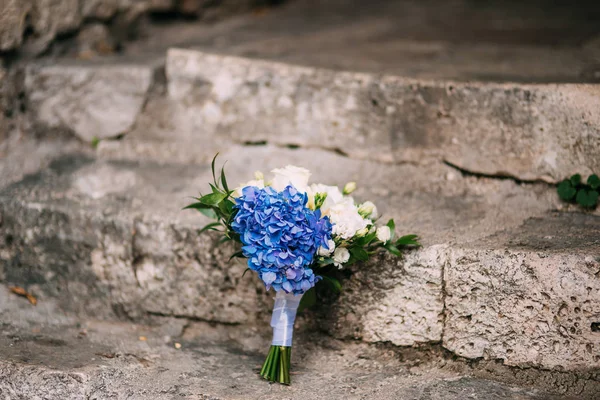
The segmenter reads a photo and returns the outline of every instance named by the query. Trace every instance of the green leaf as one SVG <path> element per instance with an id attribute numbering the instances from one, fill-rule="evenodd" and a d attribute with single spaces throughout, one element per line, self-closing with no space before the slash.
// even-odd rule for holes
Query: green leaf
<path id="1" fill-rule="evenodd" d="M 229 259 L 230 262 L 233 258 L 243 258 L 244 256 L 243 257 L 243 253 L 242 251 L 238 251 L 231 255 L 231 257 Z"/>
<path id="2" fill-rule="evenodd" d="M 574 187 L 580 184 L 582 179 L 580 174 L 576 174 L 572 176 L 571 175 L 570 181 Z"/>
<path id="3" fill-rule="evenodd" d="M 557 190 L 558 194 L 560 198 L 564 201 L 572 201 L 575 196 L 576 196 L 577 192 L 577 191 L 573 186 L 570 180 L 564 180 L 558 185 Z"/>
<path id="4" fill-rule="evenodd" d="M 595 174 L 591 175 L 590 175 L 587 180 L 587 184 L 591 186 L 592 189 L 596 189 L 600 188 L 600 178 Z"/>
<path id="5" fill-rule="evenodd" d="M 225 199 L 218 205 L 222 212 L 229 216 L 232 212 L 234 208 L 235 204 L 230 200 L 229 199 Z"/>
<path id="6" fill-rule="evenodd" d="M 229 188 L 228 187 L 227 182 L 224 171 L 224 165 L 221 170 L 221 182 L 223 187 L 226 192 L 229 192 Z"/>
<path id="7" fill-rule="evenodd" d="M 401 252 L 400 251 L 395 245 L 390 242 L 384 246 L 384 248 L 394 255 L 397 256 L 401 256 Z"/>
<path id="8" fill-rule="evenodd" d="M 242 279 L 248 271 L 252 271 L 251 270 L 250 268 L 246 268 L 242 275 Z"/>
<path id="9" fill-rule="evenodd" d="M 362 247 L 366 246 L 372 241 L 376 238 L 376 232 L 374 229 L 374 231 L 362 237 L 357 238 L 354 242 L 355 245 L 358 246 Z"/>
<path id="10" fill-rule="evenodd" d="M 200 198 L 200 202 L 203 204 L 210 206 L 218 206 L 219 203 L 224 200 L 227 195 L 224 193 L 211 193 Z"/>
<path id="11" fill-rule="evenodd" d="M 328 284 L 335 293 L 337 293 L 341 292 L 342 286 L 340 282 L 335 278 L 327 276 L 322 276 L 323 280 L 323 282 Z"/>
<path id="12" fill-rule="evenodd" d="M 213 181 L 216 186 L 217 184 L 215 173 L 215 163 L 217 158 L 219 154 L 220 153 L 216 153 L 211 163 L 211 168 L 213 177 Z"/>
<path id="13" fill-rule="evenodd" d="M 578 191 L 576 198 L 577 203 L 584 207 L 589 208 L 594 208 L 597 204 L 599 196 L 599 193 L 594 190 L 582 189 Z"/>
<path id="14" fill-rule="evenodd" d="M 411 246 L 411 245 L 415 246 L 419 246 L 420 244 L 417 239 L 418 239 L 418 236 L 413 234 L 409 234 L 411 235 L 406 235 L 401 237 L 396 241 L 395 245 L 399 247 L 402 246 Z"/>
<path id="15" fill-rule="evenodd" d="M 228 241 L 231 241 L 232 239 L 226 236 L 225 236 L 219 240 L 218 243 L 218 244 L 222 244 Z"/>
<path id="16" fill-rule="evenodd" d="M 387 226 L 390 228 L 391 235 L 390 240 L 392 242 L 395 237 L 395 223 L 393 219 L 390 219 L 386 225 Z"/>
<path id="17" fill-rule="evenodd" d="M 216 186 L 211 183 L 209 183 L 209 184 L 211 188 L 213 193 L 221 193 L 222 191 Z"/>
<path id="18" fill-rule="evenodd" d="M 314 287 L 313 287 L 303 294 L 302 298 L 301 298 L 298 311 L 301 312 L 305 309 L 307 309 L 314 306 L 317 302 L 316 292 Z"/>
<path id="19" fill-rule="evenodd" d="M 215 230 L 217 229 L 213 229 L 217 226 L 219 226 L 222 224 L 219 222 L 214 222 L 208 224 L 198 231 L 198 234 L 200 234 L 205 231 L 210 230 Z"/>
<path id="20" fill-rule="evenodd" d="M 199 211 L 204 215 L 209 218 L 214 219 L 218 219 L 218 217 L 215 211 L 211 208 L 200 208 Z"/>
<path id="21" fill-rule="evenodd" d="M 195 209 L 199 210 L 206 209 L 210 209 L 210 206 L 207 205 L 199 202 L 188 205 L 182 209 L 184 210 L 189 209 Z"/>
<path id="22" fill-rule="evenodd" d="M 361 261 L 365 261 L 369 259 L 369 256 L 367 252 L 362 248 L 358 247 L 354 247 L 349 249 L 351 255 L 357 260 Z"/>

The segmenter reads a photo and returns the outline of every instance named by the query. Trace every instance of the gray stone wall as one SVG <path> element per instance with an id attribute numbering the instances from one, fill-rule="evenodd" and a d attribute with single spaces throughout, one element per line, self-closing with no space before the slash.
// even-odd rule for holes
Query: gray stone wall
<path id="1" fill-rule="evenodd" d="M 214 19 L 247 10 L 253 7 L 269 4 L 273 1 L 263 0 L 184 0 L 180 1 L 174 0 L 0 0 L 0 52 L 12 51 L 21 48 L 24 44 L 28 44 L 30 52 L 38 53 L 44 51 L 57 35 L 76 32 L 84 26 L 98 21 L 114 23 L 116 18 L 122 20 L 123 26 L 127 26 L 134 22 L 140 17 L 148 13 L 167 13 Z"/>

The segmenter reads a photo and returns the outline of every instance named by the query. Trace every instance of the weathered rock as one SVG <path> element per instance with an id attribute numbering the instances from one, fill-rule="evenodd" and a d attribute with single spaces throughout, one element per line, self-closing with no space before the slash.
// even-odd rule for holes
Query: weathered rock
<path id="1" fill-rule="evenodd" d="M 174 6 L 175 0 L 86 0 L 82 2 L 81 7 L 82 14 L 86 17 L 90 17 L 104 20 L 112 18 L 119 12 L 127 12 L 135 8 L 134 12 L 157 11 L 166 11 L 172 9 Z"/>
<path id="2" fill-rule="evenodd" d="M 80 24 L 82 20 L 79 8 L 79 0 L 33 0 L 33 5 L 31 13 L 31 24 L 33 29 L 39 36 L 48 38 L 48 40 L 53 39 L 56 34 L 62 33 L 76 29 Z"/>
<path id="3" fill-rule="evenodd" d="M 151 86 L 155 67 L 153 63 L 146 65 L 124 64 L 108 66 L 97 65 L 93 67 L 77 64 L 43 66 L 35 65 L 28 66 L 25 81 L 29 104 L 34 121 L 44 128 L 68 130 L 87 142 L 116 136 L 127 132 L 134 124 L 144 104 L 146 95 Z"/>
<path id="4" fill-rule="evenodd" d="M 292 386 L 272 385 L 258 377 L 256 372 L 264 357 L 269 342 L 263 333 L 246 327 L 214 325 L 198 322 L 182 321 L 164 318 L 149 326 L 75 318 L 61 313 L 51 301 L 41 301 L 34 308 L 23 298 L 19 298 L 0 285 L 0 315 L 4 323 L 0 329 L 0 392 L 5 398 L 92 399 L 118 398 L 124 394 L 130 398 L 168 400 L 175 398 L 200 399 L 245 399 L 260 394 L 263 399 L 356 399 L 373 398 L 406 400 L 423 399 L 460 400 L 465 398 L 476 399 L 554 400 L 576 398 L 580 400 L 592 399 L 599 383 L 591 379 L 572 377 L 584 390 L 559 386 L 560 378 L 545 386 L 534 383 L 521 386 L 471 377 L 471 372 L 462 362 L 444 358 L 432 353 L 411 350 L 395 352 L 358 342 L 341 342 L 299 328 L 295 336 Z M 553 378 L 550 374 L 540 374 L 540 378 Z"/>
<path id="5" fill-rule="evenodd" d="M 489 174 L 512 175 L 524 179 L 559 179 L 574 172 L 587 173 L 600 169 L 597 155 L 600 137 L 600 89 L 594 85 L 533 85 L 442 83 L 422 82 L 393 77 L 333 71 L 271 62 L 210 54 L 192 50 L 170 49 L 167 59 L 168 100 L 172 104 L 157 118 L 170 120 L 174 132 L 163 139 L 169 143 L 180 143 L 181 153 L 185 154 L 196 143 L 203 143 L 215 137 L 238 142 L 264 141 L 341 150 L 353 157 L 395 162 L 417 162 L 425 157 L 442 158 L 468 170 Z M 145 140 L 141 132 L 137 140 Z"/>
<path id="6" fill-rule="evenodd" d="M 18 46 L 21 45 L 23 33 L 25 29 L 25 18 L 31 7 L 30 2 L 25 0 L 3 0 L 0 4 L 0 51 L 6 51 Z"/>
<path id="7" fill-rule="evenodd" d="M 7 96 L 8 88 L 4 85 L 6 85 L 7 72 L 0 64 L 0 146 L 7 137 L 8 135 L 8 125 L 5 114 L 7 111 L 8 101 Z"/>
<path id="8" fill-rule="evenodd" d="M 117 311 L 136 318 L 147 313 L 181 315 L 230 323 L 249 322 L 269 313 L 269 303 L 255 279 L 240 279 L 245 265 L 227 262 L 230 248 L 217 248 L 213 237 L 206 235 L 198 236 L 194 231 L 206 221 L 194 214 L 180 212 L 188 197 L 204 189 L 210 178 L 209 167 L 125 163 L 63 158 L 42 172 L 12 185 L 0 193 L 0 200 L 3 217 L 2 237 L 12 237 L 3 258 L 8 281 L 22 285 L 32 285 L 50 297 L 59 297 L 67 308 L 104 315 Z M 248 179 L 248 171 L 267 170 L 289 163 L 313 166 L 314 181 L 339 184 L 349 181 L 358 181 L 357 197 L 375 201 L 384 215 L 395 218 L 399 233 L 419 233 L 428 249 L 407 256 L 406 261 L 398 264 L 385 258 L 374 267 L 379 273 L 368 274 L 369 280 L 360 272 L 348 283 L 356 295 L 343 295 L 339 315 L 342 323 L 352 311 L 362 319 L 354 324 L 368 341 L 391 341 L 398 344 L 440 340 L 441 262 L 437 254 L 449 240 L 467 240 L 494 233 L 499 229 L 518 226 L 528 216 L 541 214 L 555 203 L 555 195 L 542 186 L 525 189 L 511 182 L 481 182 L 459 176 L 446 180 L 452 169 L 442 165 L 433 165 L 423 170 L 411 165 L 398 166 L 354 161 L 325 151 L 265 147 L 238 147 L 222 153 L 222 160 L 229 160 L 227 172 L 231 185 Z M 416 305 L 410 309 L 395 310 L 394 303 L 401 300 Z M 515 204 L 522 206 L 515 212 Z"/>
<path id="9" fill-rule="evenodd" d="M 183 168 L 124 169 L 119 165 L 97 165 L 84 159 L 64 159 L 49 166 L 46 173 L 24 179 L 31 183 L 21 187 L 38 199 L 34 203 L 19 196 L 2 206 L 3 224 L 3 259 L 6 281 L 25 285 L 50 297 L 57 297 L 64 307 L 81 313 L 102 316 L 126 315 L 139 318 L 148 313 L 185 316 L 228 323 L 238 323 L 252 321 L 268 308 L 265 303 L 269 301 L 255 279 L 241 279 L 245 266 L 240 263 L 227 263 L 231 249 L 216 246 L 216 238 L 194 233 L 203 221 L 194 215 L 180 213 L 185 196 L 196 191 L 192 184 L 195 171 Z M 40 186 L 55 187 L 39 198 Z M 162 178 L 174 184 L 168 188 L 161 185 Z M 154 184 L 160 185 L 167 191 L 160 194 Z"/>
<path id="10" fill-rule="evenodd" d="M 598 361 L 588 345 L 600 346 L 590 328 L 598 311 L 598 295 L 593 276 L 597 261 L 587 258 L 594 255 L 598 216 L 573 214 L 548 217 L 547 212 L 559 205 L 554 188 L 544 185 L 519 185 L 513 182 L 461 177 L 443 163 L 426 166 L 380 164 L 353 160 L 332 153 L 316 150 L 274 148 L 270 146 L 241 146 L 222 153 L 222 160 L 229 160 L 227 173 L 231 186 L 248 179 L 248 171 L 267 170 L 284 164 L 311 165 L 315 181 L 338 184 L 355 180 L 359 185 L 354 197 L 374 200 L 385 217 L 394 217 L 399 234 L 419 233 L 425 248 L 407 253 L 402 261 L 383 256 L 364 266 L 356 266 L 344 290 L 321 327 L 338 337 L 406 345 L 444 341 L 444 346 L 464 357 L 502 359 L 511 364 L 555 368 L 559 356 L 568 370 L 596 367 Z M 149 314 L 173 315 L 232 324 L 251 324 L 269 317 L 271 301 L 255 276 L 242 278 L 245 265 L 227 261 L 234 249 L 216 246 L 216 237 L 194 232 L 207 220 L 179 209 L 186 205 L 186 197 L 204 189 L 210 178 L 209 166 L 141 164 L 63 157 L 44 170 L 0 191 L 2 257 L 5 281 L 37 291 L 42 299 L 57 298 L 62 306 L 85 315 L 142 317 Z M 519 331 L 531 306 L 529 298 L 515 299 L 515 294 L 531 293 L 532 298 L 543 299 L 542 287 L 559 285 L 555 275 L 527 275 L 511 287 L 524 262 L 542 271 L 560 263 L 561 274 L 575 282 L 590 281 L 589 286 L 548 290 L 547 310 L 538 311 L 548 324 L 567 311 L 561 304 L 566 300 L 572 325 L 567 325 L 569 339 L 555 348 L 559 333 Z M 548 234 L 562 238 L 585 222 L 570 250 L 545 248 Z M 518 249 L 523 237 L 540 242 L 529 250 Z M 489 271 L 493 283 L 480 280 L 482 268 Z M 537 222 L 522 223 L 531 216 L 544 217 Z M 499 267 L 497 276 L 493 274 L 492 265 Z M 495 320 L 500 312 L 505 318 L 500 322 Z M 479 308 L 489 303 L 487 311 Z M 508 284 L 498 286 L 496 280 Z"/>
<path id="11" fill-rule="evenodd" d="M 445 245 L 435 245 L 418 252 L 409 252 L 402 261 L 394 259 L 390 256 L 382 256 L 370 265 L 359 267 L 344 287 L 340 297 L 330 312 L 329 318 L 332 319 L 330 332 L 338 337 L 360 339 L 370 342 L 389 342 L 401 346 L 409 346 L 417 343 L 438 342 L 442 339 L 443 321 L 442 271 L 445 261 L 447 249 Z"/>
<path id="12" fill-rule="evenodd" d="M 600 216 L 557 213 L 544 218 L 528 220 L 521 228 L 504 232 L 465 246 L 459 246 L 452 249 L 444 274 L 446 315 L 443 345 L 457 354 L 469 358 L 503 359 L 506 364 L 572 370 L 600 367 L 600 283 L 597 278 L 600 268 Z"/>
<path id="13" fill-rule="evenodd" d="M 83 27 L 77 36 L 77 53 L 80 58 L 87 58 L 98 54 L 105 55 L 113 53 L 116 48 L 116 44 L 106 25 L 99 23 L 92 23 Z"/>

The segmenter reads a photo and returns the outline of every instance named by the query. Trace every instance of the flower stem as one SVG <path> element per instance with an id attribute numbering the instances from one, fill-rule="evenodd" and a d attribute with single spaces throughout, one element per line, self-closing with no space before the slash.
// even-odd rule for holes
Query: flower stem
<path id="1" fill-rule="evenodd" d="M 290 375 L 291 347 L 281 346 L 271 346 L 269 352 L 261 370 L 260 375 L 264 378 L 272 382 L 276 382 L 287 385 L 290 385 Z"/>

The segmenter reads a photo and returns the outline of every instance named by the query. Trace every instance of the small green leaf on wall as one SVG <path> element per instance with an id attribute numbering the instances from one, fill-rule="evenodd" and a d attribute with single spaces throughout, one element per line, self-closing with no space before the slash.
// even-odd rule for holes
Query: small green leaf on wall
<path id="1" fill-rule="evenodd" d="M 595 208 L 597 206 L 600 193 L 600 179 L 596 174 L 590 175 L 584 184 L 580 174 L 576 174 L 567 179 L 563 180 L 557 187 L 557 192 L 559 196 L 563 201 L 577 204 L 584 208 L 591 209 Z"/>

